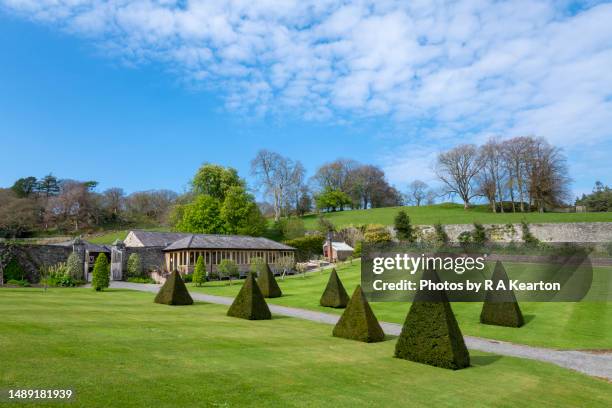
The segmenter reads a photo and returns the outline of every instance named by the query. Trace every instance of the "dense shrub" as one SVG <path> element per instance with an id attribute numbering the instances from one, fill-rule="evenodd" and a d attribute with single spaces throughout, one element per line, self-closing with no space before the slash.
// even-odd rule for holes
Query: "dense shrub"
<path id="1" fill-rule="evenodd" d="M 323 254 L 323 246 L 325 239 L 325 237 L 321 235 L 310 235 L 308 236 L 285 241 L 283 242 L 287 245 L 296 248 L 295 256 L 297 262 L 304 262 L 310 260 L 315 256 Z"/>
<path id="2" fill-rule="evenodd" d="M 132 253 L 129 257 L 127 263 L 127 269 L 128 277 L 143 277 L 143 271 L 142 264 L 140 256 L 136 253 Z"/>
<path id="3" fill-rule="evenodd" d="M 407 241 L 411 243 L 415 241 L 415 234 L 412 226 L 410 222 L 410 218 L 404 210 L 400 210 L 396 216 L 394 220 L 394 226 L 396 231 L 397 237 L 400 241 Z"/>
<path id="4" fill-rule="evenodd" d="M 94 265 L 92 277 L 92 288 L 97 291 L 100 291 L 104 289 L 109 287 L 110 279 L 110 273 L 108 261 L 106 256 L 104 253 L 100 253 L 97 258 Z"/>
<path id="5" fill-rule="evenodd" d="M 326 307 L 341 308 L 345 308 L 349 301 L 349 297 L 339 277 L 335 268 L 333 268 L 331 273 L 326 287 L 324 291 L 320 300 L 320 305 Z"/>
<path id="6" fill-rule="evenodd" d="M 521 220 L 522 237 L 525 244 L 529 246 L 537 246 L 540 242 L 530 231 L 528 223 L 524 220 L 522 222 Z"/>
<path id="7" fill-rule="evenodd" d="M 360 257 L 361 257 L 362 253 L 362 248 L 363 244 L 362 241 L 358 241 L 355 245 L 353 255 L 355 258 Z"/>
<path id="8" fill-rule="evenodd" d="M 30 285 L 30 283 L 26 280 L 25 279 L 21 280 L 12 279 L 7 281 L 7 284 L 12 285 L 24 287 L 29 287 Z"/>
<path id="9" fill-rule="evenodd" d="M 514 293 L 509 287 L 509 279 L 505 270 L 501 262 L 497 260 L 491 280 L 495 289 L 500 281 L 504 283 L 505 290 L 490 290 L 486 292 L 485 299 L 480 317 L 480 323 L 487 324 L 511 327 L 521 327 L 524 323 L 524 318 Z"/>
<path id="10" fill-rule="evenodd" d="M 147 277 L 128 277 L 127 280 L 127 282 L 135 283 L 152 284 L 156 282 L 152 279 Z"/>
<path id="11" fill-rule="evenodd" d="M 365 242 L 373 244 L 391 242 L 392 238 L 391 234 L 386 226 L 378 224 L 372 224 L 367 226 L 364 234 L 364 238 Z"/>
<path id="12" fill-rule="evenodd" d="M 236 317 L 251 320 L 271 320 L 271 315 L 270 311 L 255 279 L 255 274 L 249 273 L 240 291 L 233 302 L 227 313 L 228 316 Z"/>
<path id="13" fill-rule="evenodd" d="M 369 304 L 360 286 L 357 286 L 344 312 L 333 330 L 333 336 L 345 338 L 365 342 L 379 342 L 384 340 L 384 333 Z"/>
<path id="14" fill-rule="evenodd" d="M 422 290 L 417 293 L 408 313 L 400 335 L 396 343 L 395 356 L 399 358 L 444 368 L 453 369 L 460 369 L 470 366 L 469 354 L 464 342 L 463 337 L 444 291 Z M 434 270 L 426 270 L 421 279 L 439 283 L 440 279 Z"/>
<path id="15" fill-rule="evenodd" d="M 183 277 L 182 278 L 184 283 L 189 283 L 193 281 L 193 274 L 185 274 L 181 276 Z"/>
<path id="16" fill-rule="evenodd" d="M 261 292 L 264 298 L 274 298 L 282 296 L 282 292 L 268 264 L 264 263 L 262 264 L 258 264 L 257 282 Z"/>
<path id="17" fill-rule="evenodd" d="M 72 252 L 68 257 L 66 263 L 66 272 L 68 276 L 69 276 L 74 280 L 80 280 L 84 279 L 84 264 L 79 256 L 76 252 Z"/>
<path id="18" fill-rule="evenodd" d="M 449 240 L 448 234 L 446 232 L 443 226 L 439 221 L 438 223 L 434 224 L 435 238 L 435 240 L 436 244 L 441 245 L 447 244 Z"/>
<path id="19" fill-rule="evenodd" d="M 283 221 L 282 229 L 283 237 L 286 239 L 293 239 L 303 237 L 305 234 L 305 229 L 304 222 L 299 218 L 290 218 Z"/>
<path id="20" fill-rule="evenodd" d="M 154 300 L 155 303 L 170 305 L 189 305 L 193 304 L 193 300 L 190 295 L 178 271 L 175 270 L 166 280 L 164 284 L 160 289 Z"/>
<path id="21" fill-rule="evenodd" d="M 472 242 L 477 245 L 482 245 L 486 243 L 487 239 L 486 231 L 483 225 L 479 223 L 473 223 L 474 229 L 471 233 L 472 237 Z"/>
<path id="22" fill-rule="evenodd" d="M 85 281 L 72 278 L 68 273 L 67 263 L 58 263 L 58 264 L 51 266 L 41 268 L 41 284 L 53 287 L 72 287 L 80 285 L 86 283 Z"/>
<path id="23" fill-rule="evenodd" d="M 200 255 L 197 259 L 192 278 L 193 283 L 197 286 L 202 286 L 206 281 L 206 265 L 203 257 Z"/>
<path id="24" fill-rule="evenodd" d="M 5 282 L 12 280 L 20 281 L 25 279 L 25 272 L 19 263 L 16 258 L 12 258 L 5 267 L 3 276 Z"/>

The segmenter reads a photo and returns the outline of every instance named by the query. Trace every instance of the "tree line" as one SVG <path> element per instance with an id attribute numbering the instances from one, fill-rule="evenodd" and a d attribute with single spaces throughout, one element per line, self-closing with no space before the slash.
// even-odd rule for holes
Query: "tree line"
<path id="1" fill-rule="evenodd" d="M 458 197 L 467 209 L 475 198 L 483 198 L 489 203 L 492 212 L 523 212 L 535 210 L 542 212 L 548 209 L 563 206 L 570 197 L 569 188 L 571 180 L 568 174 L 567 160 L 561 149 L 552 145 L 542 138 L 528 137 L 516 137 L 503 141 L 493 138 L 480 146 L 472 144 L 463 144 L 441 153 L 437 157 L 435 165 L 435 173 L 442 185 L 441 194 Z"/>

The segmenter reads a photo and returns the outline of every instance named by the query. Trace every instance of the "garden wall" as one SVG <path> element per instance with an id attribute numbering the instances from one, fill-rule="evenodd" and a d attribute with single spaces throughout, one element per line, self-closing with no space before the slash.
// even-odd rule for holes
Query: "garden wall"
<path id="1" fill-rule="evenodd" d="M 72 251 L 72 247 L 68 247 L 52 245 L 20 244 L 14 244 L 0 243 L 0 259 L 6 259 L 7 264 L 11 259 L 16 258 L 19 264 L 24 270 L 26 274 L 26 279 L 32 282 L 38 282 L 40 275 L 40 266 L 52 266 L 61 262 L 65 262 Z"/>

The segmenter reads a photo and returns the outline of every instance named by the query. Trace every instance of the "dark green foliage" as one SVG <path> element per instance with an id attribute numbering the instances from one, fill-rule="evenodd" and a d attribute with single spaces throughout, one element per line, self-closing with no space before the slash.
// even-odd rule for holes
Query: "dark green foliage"
<path id="1" fill-rule="evenodd" d="M 228 316 L 241 318 L 251 320 L 271 320 L 271 313 L 256 281 L 254 273 L 249 273 L 240 291 L 229 309 L 227 313 Z"/>
<path id="2" fill-rule="evenodd" d="M 323 235 L 311 235 L 284 241 L 286 245 L 296 248 L 295 257 L 297 262 L 302 262 L 307 261 L 316 255 L 322 255 L 322 249 L 325 238 Z"/>
<path id="3" fill-rule="evenodd" d="M 486 243 L 487 239 L 486 231 L 483 225 L 479 223 L 474 223 L 473 226 L 474 226 L 474 230 L 472 232 L 472 240 L 474 244 L 478 245 L 482 245 Z"/>
<path id="4" fill-rule="evenodd" d="M 282 292 L 276 281 L 274 276 L 272 272 L 267 263 L 261 263 L 257 265 L 257 282 L 264 298 L 274 298 L 282 296 Z"/>
<path id="5" fill-rule="evenodd" d="M 410 218 L 404 210 L 400 210 L 396 216 L 394 220 L 394 226 L 397 234 L 397 238 L 402 241 L 414 242 L 415 238 L 413 228 L 410 223 Z"/>
<path id="6" fill-rule="evenodd" d="M 25 272 L 17 260 L 18 259 L 12 258 L 8 263 L 4 269 L 4 273 L 3 278 L 6 283 L 10 280 L 15 280 L 20 281 L 25 279 Z"/>
<path id="7" fill-rule="evenodd" d="M 480 317 L 480 323 L 510 327 L 521 327 L 524 323 L 524 318 L 521 311 L 513 290 L 509 289 L 509 279 L 505 270 L 501 262 L 497 261 L 491 278 L 494 290 L 487 291 Z M 504 286 L 507 290 L 495 290 L 499 282 L 503 282 Z"/>
<path id="8" fill-rule="evenodd" d="M 470 365 L 469 353 L 465 345 L 463 337 L 445 292 L 424 290 L 417 293 L 408 313 L 400 335 L 396 344 L 395 357 L 435 366 L 454 370 L 464 368 Z M 422 280 L 429 280 L 433 282 L 440 282 L 438 275 L 433 269 L 424 272 Z"/>
<path id="9" fill-rule="evenodd" d="M 435 239 L 436 243 L 442 245 L 448 243 L 449 239 L 448 235 L 444 229 L 443 225 L 439 222 L 435 224 L 434 225 L 435 235 Z"/>
<path id="10" fill-rule="evenodd" d="M 521 220 L 522 237 L 525 244 L 529 246 L 536 246 L 540 243 L 539 241 L 530 231 L 528 223 L 524 220 L 522 222 Z"/>
<path id="11" fill-rule="evenodd" d="M 160 289 L 154 300 L 155 303 L 170 305 L 192 305 L 193 301 L 178 271 L 175 270 L 166 280 L 164 284 Z"/>
<path id="12" fill-rule="evenodd" d="M 341 308 L 345 308 L 350 300 L 348 295 L 337 273 L 335 268 L 333 268 L 328 281 L 327 285 L 323 294 L 320 300 L 320 305 L 326 307 Z"/>
<path id="13" fill-rule="evenodd" d="M 606 185 L 599 181 L 597 181 L 593 190 L 593 192 L 587 195 L 583 194 L 581 198 L 576 200 L 576 205 L 582 205 L 586 206 L 589 211 L 596 211 L 601 212 L 610 211 L 612 208 L 612 188 Z"/>
<path id="14" fill-rule="evenodd" d="M 92 288 L 97 291 L 100 291 L 104 289 L 109 287 L 110 279 L 110 271 L 107 257 L 104 253 L 100 253 L 97 258 L 95 262 L 93 271 L 92 276 Z"/>
<path id="15" fill-rule="evenodd" d="M 333 336 L 345 338 L 369 343 L 374 342 L 379 342 L 384 340 L 384 333 L 367 300 L 360 286 L 357 286 L 344 312 L 333 330 Z"/>
<path id="16" fill-rule="evenodd" d="M 7 284 L 12 285 L 24 287 L 27 287 L 31 286 L 29 282 L 26 280 L 18 280 L 12 279 L 8 281 L 7 280 Z"/>

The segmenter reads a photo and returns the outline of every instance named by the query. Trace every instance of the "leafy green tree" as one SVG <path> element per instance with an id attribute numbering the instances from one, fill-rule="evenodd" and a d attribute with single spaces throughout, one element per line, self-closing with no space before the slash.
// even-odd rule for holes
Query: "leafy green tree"
<path id="1" fill-rule="evenodd" d="M 141 277 L 143 272 L 142 264 L 140 256 L 136 253 L 132 253 L 128 258 L 127 267 L 128 277 Z"/>
<path id="2" fill-rule="evenodd" d="M 184 205 L 181 211 L 181 217 L 175 227 L 178 231 L 196 233 L 225 233 L 224 224 L 220 216 L 220 208 L 219 201 L 210 195 L 198 195 L 192 203 Z"/>
<path id="3" fill-rule="evenodd" d="M 415 240 L 414 231 L 411 225 L 409 216 L 407 214 L 404 210 L 400 210 L 396 216 L 394 221 L 395 231 L 396 229 L 398 239 L 402 241 L 414 242 Z"/>
<path id="4" fill-rule="evenodd" d="M 37 187 L 37 181 L 36 177 L 29 177 L 21 178 L 16 181 L 11 188 L 11 189 L 15 194 L 18 198 L 22 198 L 29 197 L 33 193 L 34 193 Z"/>
<path id="5" fill-rule="evenodd" d="M 246 184 L 238 175 L 237 171 L 230 167 L 225 167 L 208 163 L 204 163 L 199 169 L 192 181 L 192 188 L 194 193 L 208 195 L 222 201 L 224 200 L 227 192 L 233 187 L 240 187 L 245 188 Z"/>
<path id="6" fill-rule="evenodd" d="M 264 234 L 267 223 L 256 204 L 253 196 L 247 192 L 242 186 L 232 186 L 227 192 L 220 210 L 221 219 L 223 220 L 226 232 L 232 234 L 239 234 L 257 236 Z"/>
<path id="7" fill-rule="evenodd" d="M 231 284 L 233 278 L 238 278 L 239 274 L 238 266 L 234 260 L 228 259 L 223 259 L 218 266 L 218 269 L 220 276 L 227 276 Z"/>
<path id="8" fill-rule="evenodd" d="M 206 267 L 204 259 L 200 254 L 197 259 L 192 278 L 193 283 L 197 286 L 202 286 L 206 281 Z"/>
<path id="9" fill-rule="evenodd" d="M 342 191 L 328 188 L 323 192 L 315 197 L 316 204 L 318 209 L 324 209 L 330 211 L 343 210 L 345 206 L 349 205 L 352 201 L 348 195 Z"/>
<path id="10" fill-rule="evenodd" d="M 101 291 L 105 288 L 108 288 L 110 283 L 110 273 L 108 261 L 106 254 L 102 253 L 97 256 L 94 266 L 92 280 L 92 287 L 97 291 Z"/>
<path id="11" fill-rule="evenodd" d="M 68 256 L 66 263 L 66 271 L 68 276 L 75 280 L 84 280 L 84 266 L 80 258 L 77 253 L 73 252 Z"/>

